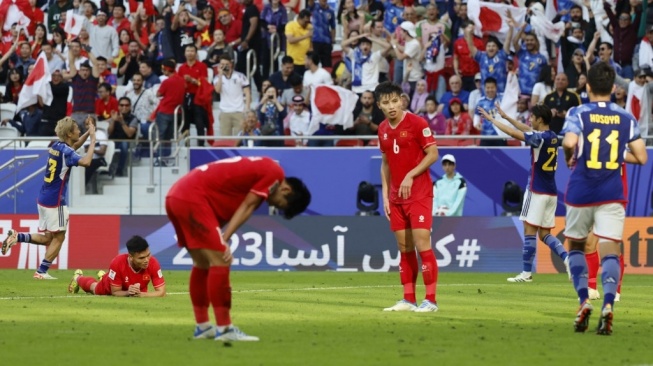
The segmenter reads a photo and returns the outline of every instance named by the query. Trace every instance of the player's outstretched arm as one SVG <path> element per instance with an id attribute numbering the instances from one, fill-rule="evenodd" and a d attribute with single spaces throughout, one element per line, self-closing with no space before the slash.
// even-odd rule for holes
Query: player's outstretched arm
<path id="1" fill-rule="evenodd" d="M 534 130 L 529 126 L 507 115 L 501 108 L 499 103 L 498 102 L 494 104 L 500 116 L 506 120 L 518 129 L 523 132 L 530 132 Z"/>
<path id="2" fill-rule="evenodd" d="M 91 140 L 90 145 L 87 151 L 85 156 L 81 158 L 78 162 L 78 165 L 84 167 L 89 167 L 91 164 L 93 156 L 95 149 L 96 140 L 95 135 L 95 127 L 91 124 L 92 125 L 87 125 L 89 136 L 90 134 Z"/>
<path id="3" fill-rule="evenodd" d="M 565 159 L 569 168 L 573 168 L 575 164 L 575 153 L 576 147 L 578 143 L 578 135 L 572 132 L 567 132 L 564 137 L 562 144 L 563 149 L 565 154 Z"/>
<path id="4" fill-rule="evenodd" d="M 387 219 L 390 220 L 389 195 L 390 176 L 389 165 L 385 153 L 382 153 L 382 159 L 381 170 L 380 170 L 382 186 L 382 195 L 384 210 Z"/>
<path id="5" fill-rule="evenodd" d="M 159 287 L 154 289 L 154 291 L 150 292 L 140 292 L 136 295 L 133 296 L 142 297 L 163 297 L 167 294 L 166 293 L 165 285 L 163 285 Z"/>
<path id="6" fill-rule="evenodd" d="M 223 236 L 226 241 L 235 233 L 237 229 L 249 219 L 254 211 L 263 201 L 263 197 L 257 195 L 251 192 L 249 192 L 242 203 L 235 212 L 231 219 L 227 225 L 224 231 Z"/>
<path id="7" fill-rule="evenodd" d="M 478 107 L 477 109 L 485 119 L 491 122 L 497 128 L 511 137 L 525 142 L 525 137 L 523 132 L 514 128 L 509 127 L 499 122 L 495 119 L 481 107 Z"/>
<path id="8" fill-rule="evenodd" d="M 643 139 L 639 138 L 639 139 L 633 141 L 628 144 L 629 151 L 626 152 L 625 160 L 627 163 L 643 165 L 647 163 L 647 151 Z"/>

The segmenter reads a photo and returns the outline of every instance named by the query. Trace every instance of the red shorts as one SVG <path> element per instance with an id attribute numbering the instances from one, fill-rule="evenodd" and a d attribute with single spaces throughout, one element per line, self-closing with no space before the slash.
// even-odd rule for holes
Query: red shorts
<path id="1" fill-rule="evenodd" d="M 423 229 L 432 230 L 432 198 L 428 197 L 423 199 L 404 204 L 396 204 L 390 203 L 390 227 L 393 232 L 408 229 Z"/>
<path id="2" fill-rule="evenodd" d="M 208 249 L 222 252 L 226 250 L 226 245 L 223 240 L 220 225 L 211 208 L 207 203 L 193 203 L 183 200 L 171 197 L 166 197 L 166 209 L 167 215 L 174 227 L 177 236 L 178 246 L 190 249 Z"/>

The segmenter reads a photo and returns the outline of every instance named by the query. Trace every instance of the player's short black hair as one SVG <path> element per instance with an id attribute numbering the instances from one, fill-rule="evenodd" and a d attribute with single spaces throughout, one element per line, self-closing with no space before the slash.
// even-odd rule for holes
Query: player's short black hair
<path id="1" fill-rule="evenodd" d="M 135 235 L 127 241 L 126 245 L 127 249 L 130 254 L 133 254 L 145 251 L 149 246 L 148 242 L 142 237 L 137 235 Z"/>
<path id="2" fill-rule="evenodd" d="M 531 110 L 532 115 L 536 118 L 541 118 L 544 124 L 548 126 L 549 125 L 552 118 L 552 113 L 550 108 L 542 104 L 538 104 L 534 106 L 533 106 Z"/>
<path id="3" fill-rule="evenodd" d="M 384 96 L 391 96 L 396 94 L 398 98 L 403 94 L 403 90 L 400 86 L 389 81 L 384 81 L 386 82 L 381 83 L 376 87 L 374 92 L 375 96 L 375 100 L 380 102 Z"/>
<path id="4" fill-rule="evenodd" d="M 310 192 L 302 180 L 294 177 L 286 177 L 285 180 L 288 185 L 292 188 L 292 192 L 286 196 L 288 205 L 283 211 L 283 218 L 290 219 L 300 214 L 306 210 L 311 201 L 311 196 Z"/>
<path id="5" fill-rule="evenodd" d="M 485 85 L 487 85 L 489 83 L 494 84 L 496 87 L 497 83 L 497 80 L 495 78 L 491 77 L 487 77 L 485 80 Z"/>
<path id="6" fill-rule="evenodd" d="M 590 67 L 587 74 L 587 82 L 591 89 L 591 93 L 598 96 L 607 96 L 611 94 L 615 80 L 615 71 L 613 67 L 605 62 L 598 62 Z"/>

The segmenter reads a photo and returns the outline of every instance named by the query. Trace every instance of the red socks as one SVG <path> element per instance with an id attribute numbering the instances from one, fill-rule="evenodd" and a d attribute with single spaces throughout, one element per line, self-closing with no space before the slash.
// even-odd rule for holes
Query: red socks
<path id="1" fill-rule="evenodd" d="M 228 267 L 216 266 L 209 267 L 208 276 L 208 297 L 213 308 L 216 319 L 217 326 L 226 326 L 231 325 L 230 313 L 231 303 L 231 290 L 229 278 L 230 268 Z"/>
<path id="2" fill-rule="evenodd" d="M 625 266 L 624 258 L 623 254 L 619 256 L 620 272 L 620 278 L 618 284 L 617 291 L 620 295 L 621 291 L 621 287 L 624 274 Z"/>
<path id="3" fill-rule="evenodd" d="M 77 282 L 81 289 L 82 289 L 86 292 L 93 292 L 91 289 L 92 284 L 96 283 L 98 281 L 92 277 L 87 277 L 81 276 L 77 278 Z"/>
<path id="4" fill-rule="evenodd" d="M 438 268 L 436 259 L 433 251 L 434 250 L 430 249 L 425 251 L 419 252 L 422 262 L 422 274 L 425 287 L 426 291 L 426 299 L 434 303 L 436 302 L 436 287 L 438 275 Z"/>
<path id="5" fill-rule="evenodd" d="M 587 264 L 588 268 L 588 287 L 597 290 L 597 275 L 600 265 L 600 260 L 598 251 L 594 251 L 593 253 L 585 254 Z"/>
<path id="6" fill-rule="evenodd" d="M 399 266 L 401 282 L 404 288 L 404 299 L 409 302 L 416 303 L 415 289 L 415 285 L 417 276 L 418 268 L 417 257 L 415 251 L 411 251 L 413 252 L 400 253 L 400 266 Z"/>
<path id="7" fill-rule="evenodd" d="M 189 284 L 191 301 L 193 306 L 196 322 L 198 324 L 209 322 L 209 314 L 208 310 L 209 304 L 209 299 L 207 293 L 207 286 L 209 271 L 195 267 L 192 267 Z"/>

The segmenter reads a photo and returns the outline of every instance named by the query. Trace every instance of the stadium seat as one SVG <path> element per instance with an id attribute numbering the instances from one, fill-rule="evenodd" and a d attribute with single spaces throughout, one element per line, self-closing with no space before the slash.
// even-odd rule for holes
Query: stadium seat
<path id="1" fill-rule="evenodd" d="M 438 146 L 458 146 L 458 140 L 454 139 L 436 139 L 436 142 Z"/>
<path id="2" fill-rule="evenodd" d="M 213 147 L 236 147 L 238 142 L 238 140 L 215 140 L 212 144 Z"/>
<path id="3" fill-rule="evenodd" d="M 522 210 L 523 200 L 523 192 L 520 186 L 516 182 L 512 181 L 508 181 L 504 184 L 504 188 L 502 194 L 502 207 L 504 211 L 501 216 L 516 216 L 520 214 Z"/>
<path id="4" fill-rule="evenodd" d="M 0 105 L 0 120 L 13 119 L 16 113 L 16 104 L 12 103 L 3 103 L 1 104 Z"/>
<path id="5" fill-rule="evenodd" d="M 523 146 L 521 141 L 520 140 L 512 139 L 508 139 L 507 142 L 507 146 L 514 146 L 519 147 Z"/>
<path id="6" fill-rule="evenodd" d="M 97 180 L 99 175 L 105 173 L 113 180 L 114 174 L 112 170 L 112 163 L 116 152 L 115 145 L 114 141 L 109 140 L 107 143 L 107 148 L 105 153 L 104 158 L 106 162 L 106 166 L 100 166 L 93 175 L 91 179 L 93 193 L 96 194 L 98 193 L 98 189 Z"/>
<path id="7" fill-rule="evenodd" d="M 368 146 L 377 146 L 379 145 L 379 141 L 378 139 L 374 139 L 369 141 Z"/>
<path id="8" fill-rule="evenodd" d="M 335 146 L 342 147 L 356 147 L 363 146 L 363 144 L 362 140 L 338 140 L 335 145 Z"/>
<path id="9" fill-rule="evenodd" d="M 475 145 L 475 140 L 473 139 L 459 139 L 461 140 L 457 140 L 457 146 L 468 146 Z"/>
<path id="10" fill-rule="evenodd" d="M 4 137 L 13 138 L 18 137 L 20 136 L 20 132 L 15 128 L 11 126 L 4 126 L 0 127 L 0 137 Z"/>
<path id="11" fill-rule="evenodd" d="M 118 99 L 124 96 L 127 90 L 127 86 L 122 85 L 118 85 L 116 88 L 115 95 Z"/>
<path id="12" fill-rule="evenodd" d="M 292 139 L 287 139 L 285 140 L 284 141 L 284 145 L 287 147 L 296 147 L 298 146 L 296 142 L 296 140 Z"/>
<path id="13" fill-rule="evenodd" d="M 197 52 L 197 56 L 199 61 L 202 62 L 207 59 L 208 54 L 206 50 L 198 50 Z"/>
<path id="14" fill-rule="evenodd" d="M 100 129 L 104 131 L 107 135 L 108 137 L 109 122 L 107 121 L 97 121 L 96 124 L 97 129 Z"/>

